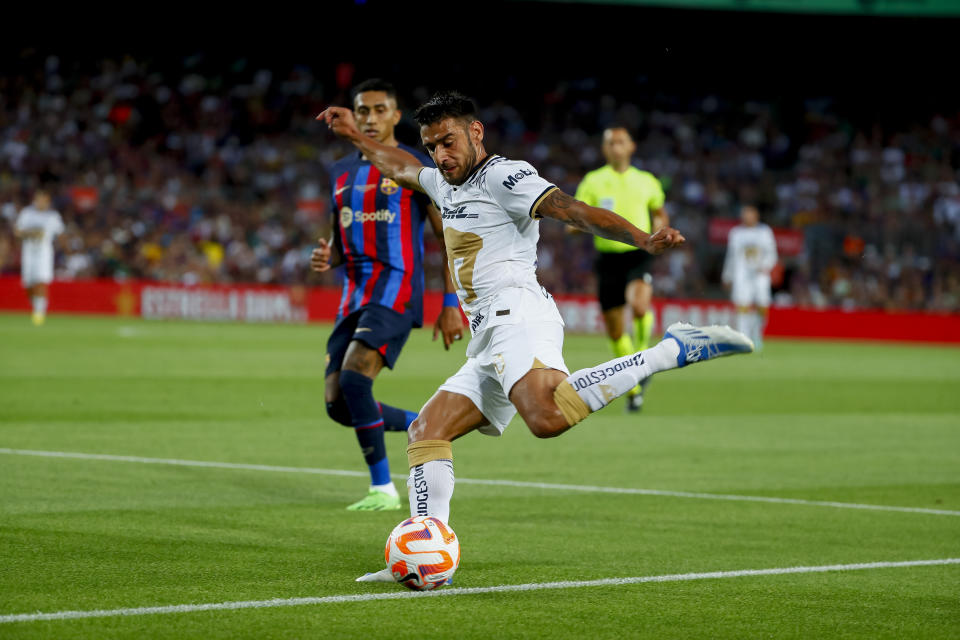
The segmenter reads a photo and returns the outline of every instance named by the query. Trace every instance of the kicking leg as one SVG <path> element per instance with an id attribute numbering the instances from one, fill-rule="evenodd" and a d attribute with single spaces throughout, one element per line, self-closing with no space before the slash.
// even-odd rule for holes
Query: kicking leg
<path id="1" fill-rule="evenodd" d="M 554 369 L 533 369 L 517 382 L 510 391 L 510 399 L 536 437 L 552 437 L 560 434 L 631 389 L 642 379 L 659 372 L 714 358 L 754 351 L 750 339 L 727 326 L 695 327 L 685 323 L 676 323 L 668 328 L 663 340 L 652 348 L 567 375 Z"/>

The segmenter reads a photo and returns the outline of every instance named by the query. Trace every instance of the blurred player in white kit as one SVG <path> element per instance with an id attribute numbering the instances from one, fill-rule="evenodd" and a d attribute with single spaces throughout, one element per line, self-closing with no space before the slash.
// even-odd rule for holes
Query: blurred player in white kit
<path id="1" fill-rule="evenodd" d="M 741 208 L 741 224 L 734 227 L 729 234 L 726 254 L 722 275 L 723 284 L 731 289 L 731 299 L 737 310 L 737 329 L 751 338 L 757 349 L 761 349 L 763 333 L 771 300 L 771 271 L 777 263 L 778 257 L 774 235 L 770 227 L 760 221 L 758 208 L 747 204 Z"/>
<path id="2" fill-rule="evenodd" d="M 36 191 L 32 204 L 24 208 L 17 218 L 14 229 L 16 235 L 22 240 L 21 269 L 21 281 L 31 300 L 33 324 L 38 326 L 44 324 L 48 300 L 48 285 L 53 280 L 54 264 L 54 251 L 53 244 L 55 237 L 64 231 L 64 225 L 60 213 L 52 209 L 50 196 L 46 191 Z"/>

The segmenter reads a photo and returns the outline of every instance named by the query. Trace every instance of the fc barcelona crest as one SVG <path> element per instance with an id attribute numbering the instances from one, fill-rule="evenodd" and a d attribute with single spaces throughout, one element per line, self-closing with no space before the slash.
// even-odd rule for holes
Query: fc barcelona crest
<path id="1" fill-rule="evenodd" d="M 399 185 L 392 180 L 388 178 L 384 177 L 381 181 L 380 186 L 380 190 L 383 194 L 387 195 L 391 195 L 395 193 L 400 189 Z"/>
<path id="2" fill-rule="evenodd" d="M 340 221 L 341 227 L 346 228 L 350 226 L 353 221 L 354 215 L 352 210 L 348 207 L 343 207 L 340 212 Z"/>

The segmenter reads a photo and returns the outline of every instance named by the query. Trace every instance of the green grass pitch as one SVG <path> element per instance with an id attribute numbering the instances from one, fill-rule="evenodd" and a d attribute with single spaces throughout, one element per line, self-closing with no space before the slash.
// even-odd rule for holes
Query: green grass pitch
<path id="1" fill-rule="evenodd" d="M 26 315 L 0 315 L 0 570 L 0 620 L 9 615 L 400 592 L 400 586 L 355 584 L 355 576 L 381 567 L 383 540 L 405 513 L 350 513 L 343 509 L 367 490 L 364 476 L 22 455 L 12 449 L 364 471 L 353 433 L 326 418 L 322 397 L 323 355 L 329 326 L 254 326 L 52 316 L 43 328 L 32 327 Z M 473 433 L 454 444 L 458 478 L 709 493 L 960 511 L 960 349 L 947 347 L 771 340 L 763 352 L 662 374 L 652 383 L 644 413 L 628 417 L 620 400 L 556 440 L 536 440 L 517 419 L 500 440 Z M 960 638 L 960 564 L 506 592 L 75 619 L 0 622 L 0 638 Z M 818 505 L 463 483 L 454 492 L 451 521 L 464 550 L 454 588 L 841 564 L 960 558 L 960 516 L 942 513 L 885 511 Z M 463 360 L 463 345 L 448 353 L 424 330 L 414 332 L 394 372 L 384 372 L 373 389 L 380 400 L 416 410 Z M 564 353 L 572 370 L 608 359 L 605 341 L 597 336 L 568 336 Z M 393 473 L 406 473 L 403 434 L 386 434 Z"/>

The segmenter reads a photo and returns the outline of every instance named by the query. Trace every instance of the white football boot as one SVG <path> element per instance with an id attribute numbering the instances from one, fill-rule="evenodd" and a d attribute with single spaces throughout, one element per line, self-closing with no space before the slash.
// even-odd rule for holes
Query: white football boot
<path id="1" fill-rule="evenodd" d="M 670 325 L 663 337 L 663 341 L 672 338 L 681 346 L 677 359 L 678 367 L 683 367 L 693 363 L 721 357 L 743 353 L 750 353 L 754 351 L 754 343 L 746 335 L 725 325 L 697 326 L 686 323 L 679 322 Z"/>

